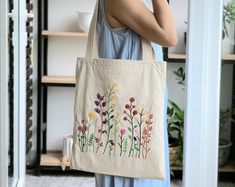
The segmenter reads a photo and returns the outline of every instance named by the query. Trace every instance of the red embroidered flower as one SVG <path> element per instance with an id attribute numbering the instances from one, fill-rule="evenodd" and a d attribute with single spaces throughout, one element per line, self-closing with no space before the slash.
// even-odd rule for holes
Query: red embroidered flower
<path id="1" fill-rule="evenodd" d="M 135 100 L 134 96 L 133 98 L 132 96 L 130 99 L 130 102 L 134 102 Z"/>
<path id="2" fill-rule="evenodd" d="M 130 109 L 130 105 L 128 104 L 126 104 L 125 107 L 126 109 Z"/>
<path id="3" fill-rule="evenodd" d="M 83 126 L 82 132 L 83 131 L 84 132 L 88 130 L 88 127 L 87 126 Z"/>
<path id="4" fill-rule="evenodd" d="M 135 109 L 133 112 L 133 115 L 137 115 L 138 113 L 137 109 L 136 111 Z"/>
<path id="5" fill-rule="evenodd" d="M 127 119 L 127 117 L 122 118 L 124 119 L 125 122 Z"/>
<path id="6" fill-rule="evenodd" d="M 79 132 L 83 130 L 83 127 L 79 125 L 77 129 Z"/>

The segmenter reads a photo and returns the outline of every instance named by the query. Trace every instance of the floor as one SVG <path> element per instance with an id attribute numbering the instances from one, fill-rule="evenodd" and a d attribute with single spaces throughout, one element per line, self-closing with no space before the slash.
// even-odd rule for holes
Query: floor
<path id="1" fill-rule="evenodd" d="M 31 175 L 27 175 L 26 178 L 26 187 L 95 187 L 95 179 L 92 177 L 86 177 L 68 176 L 48 176 L 44 175 L 39 177 Z M 235 183 L 219 183 L 218 187 L 235 187 Z M 172 183 L 171 187 L 181 187 L 182 185 L 181 181 L 172 181 Z"/>

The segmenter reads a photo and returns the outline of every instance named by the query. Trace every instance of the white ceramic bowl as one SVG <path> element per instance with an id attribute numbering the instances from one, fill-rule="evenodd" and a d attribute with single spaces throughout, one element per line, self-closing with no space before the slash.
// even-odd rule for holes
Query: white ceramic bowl
<path id="1" fill-rule="evenodd" d="M 78 20 L 78 25 L 79 29 L 80 29 L 84 32 L 88 32 L 89 30 L 90 25 L 91 23 L 93 12 L 87 12 L 77 11 L 76 14 L 77 12 Z"/>

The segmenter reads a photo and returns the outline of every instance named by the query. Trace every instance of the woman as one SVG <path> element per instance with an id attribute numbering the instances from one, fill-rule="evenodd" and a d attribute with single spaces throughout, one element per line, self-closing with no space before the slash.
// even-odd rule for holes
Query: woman
<path id="1" fill-rule="evenodd" d="M 154 14 L 149 10 L 141 0 L 99 0 L 99 9 L 97 23 L 97 31 L 99 50 L 99 57 L 104 58 L 123 59 L 140 60 L 142 57 L 141 37 L 153 42 L 154 42 L 153 46 L 157 59 L 162 59 L 162 49 L 159 45 L 167 47 L 174 46 L 177 42 L 176 31 L 171 10 L 166 0 L 152 0 L 153 10 Z M 166 122 L 167 96 L 167 90 L 166 88 L 165 101 L 165 108 L 164 127 L 165 131 L 164 133 L 166 169 L 166 181 L 147 179 L 138 179 L 123 177 L 102 175 L 100 174 L 96 174 L 96 186 L 101 187 L 170 187 L 170 174 L 169 167 L 168 144 L 168 140 Z"/>

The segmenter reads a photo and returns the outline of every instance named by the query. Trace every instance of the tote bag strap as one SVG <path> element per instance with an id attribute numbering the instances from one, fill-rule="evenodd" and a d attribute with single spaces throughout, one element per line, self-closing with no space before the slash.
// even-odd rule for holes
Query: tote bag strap
<path id="1" fill-rule="evenodd" d="M 96 3 L 95 7 L 94 12 L 89 30 L 87 46 L 86 53 L 86 57 L 89 58 L 98 58 L 98 51 L 96 29 L 98 15 L 99 1 L 101 0 L 97 0 Z M 147 39 L 142 38 L 142 59 L 145 60 L 149 59 L 154 60 L 155 58 L 155 57 L 151 44 L 152 43 L 146 40 Z"/>

